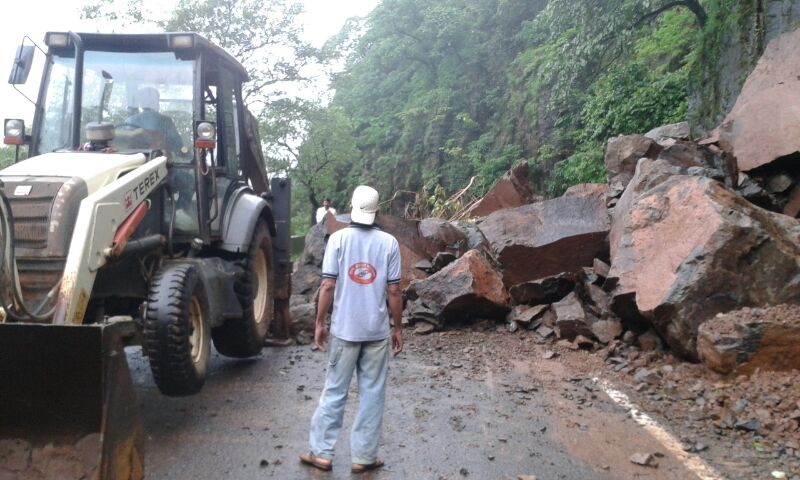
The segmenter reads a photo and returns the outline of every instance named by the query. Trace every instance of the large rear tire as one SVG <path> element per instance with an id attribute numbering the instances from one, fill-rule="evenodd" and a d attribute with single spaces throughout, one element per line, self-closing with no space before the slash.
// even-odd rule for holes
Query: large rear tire
<path id="1" fill-rule="evenodd" d="M 269 230 L 264 220 L 259 220 L 254 230 L 247 256 L 239 263 L 244 268 L 244 273 L 234 287 L 244 314 L 241 319 L 230 319 L 212 331 L 215 348 L 223 355 L 238 358 L 245 358 L 258 355 L 261 350 L 274 314 L 274 277 L 272 253 L 272 243 Z"/>
<path id="2" fill-rule="evenodd" d="M 150 286 L 143 331 L 143 346 L 148 357 L 156 385 L 163 394 L 170 396 L 190 395 L 200 391 L 205 380 L 210 350 L 210 338 L 207 296 L 197 268 L 192 263 L 174 263 L 166 266 L 156 274 Z"/>

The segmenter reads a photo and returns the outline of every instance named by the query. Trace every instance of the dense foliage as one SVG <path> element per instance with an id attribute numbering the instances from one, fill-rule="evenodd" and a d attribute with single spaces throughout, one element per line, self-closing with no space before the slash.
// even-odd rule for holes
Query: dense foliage
<path id="1" fill-rule="evenodd" d="M 606 139 L 615 135 L 646 131 L 658 125 L 685 120 L 687 104 L 687 81 L 700 18 L 687 8 L 673 8 L 651 15 L 659 6 L 657 1 L 597 0 L 385 0 L 367 17 L 363 34 L 346 52 L 346 68 L 334 80 L 335 95 L 331 107 L 347 117 L 359 155 L 351 160 L 347 188 L 361 182 L 373 184 L 386 196 L 397 190 L 453 192 L 465 186 L 474 175 L 473 193 L 480 196 L 509 166 L 525 160 L 533 167 L 539 192 L 555 196 L 573 183 L 604 180 L 602 157 Z"/>

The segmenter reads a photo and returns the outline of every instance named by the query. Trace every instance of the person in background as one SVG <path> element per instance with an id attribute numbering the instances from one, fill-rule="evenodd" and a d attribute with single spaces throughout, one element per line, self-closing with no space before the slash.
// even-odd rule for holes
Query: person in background
<path id="1" fill-rule="evenodd" d="M 319 223 L 324 219 L 325 215 L 329 212 L 334 216 L 338 213 L 335 209 L 330 206 L 330 199 L 326 197 L 323 200 L 322 206 L 317 209 L 316 214 L 316 222 Z"/>
<path id="2" fill-rule="evenodd" d="M 357 372 L 359 405 L 350 436 L 353 474 L 381 468 L 385 464 L 377 455 L 383 417 L 390 348 L 396 356 L 403 350 L 402 323 L 401 262 L 399 244 L 395 238 L 374 225 L 379 196 L 377 191 L 367 186 L 358 186 L 352 196 L 351 225 L 334 233 L 328 240 L 323 260 L 321 285 L 315 327 L 315 344 L 321 351 L 329 350 L 325 385 L 317 408 L 312 418 L 309 439 L 309 452 L 300 456 L 300 462 L 322 470 L 331 470 L 335 444 L 341 429 L 345 406 L 353 373 Z M 333 307 L 330 329 L 330 336 L 325 322 L 331 303 Z"/>

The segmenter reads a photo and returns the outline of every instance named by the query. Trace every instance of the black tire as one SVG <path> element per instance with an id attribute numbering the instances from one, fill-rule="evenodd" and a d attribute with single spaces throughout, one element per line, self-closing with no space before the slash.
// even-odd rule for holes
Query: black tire
<path id="1" fill-rule="evenodd" d="M 212 337 L 217 351 L 225 356 L 239 358 L 251 357 L 259 354 L 262 348 L 271 322 L 274 316 L 274 276 L 272 254 L 272 243 L 269 230 L 264 220 L 259 220 L 254 230 L 247 256 L 238 263 L 244 268 L 244 273 L 234 287 L 244 314 L 241 319 L 229 319 L 212 331 Z"/>
<path id="2" fill-rule="evenodd" d="M 143 346 L 147 354 L 155 382 L 161 392 L 169 396 L 180 396 L 193 394 L 200 391 L 205 380 L 210 350 L 210 336 L 208 320 L 208 302 L 204 286 L 196 267 L 190 263 L 173 263 L 166 266 L 157 272 L 150 285 L 143 331 Z"/>

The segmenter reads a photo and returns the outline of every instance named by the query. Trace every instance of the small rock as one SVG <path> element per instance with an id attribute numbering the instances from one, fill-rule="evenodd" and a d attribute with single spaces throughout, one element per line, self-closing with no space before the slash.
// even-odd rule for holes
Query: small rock
<path id="1" fill-rule="evenodd" d="M 635 464 L 647 467 L 657 468 L 658 465 L 653 455 L 648 453 L 635 453 L 630 457 L 630 461 Z"/>
<path id="2" fill-rule="evenodd" d="M 772 471 L 771 474 L 772 478 L 779 479 L 785 479 L 786 477 L 786 473 L 782 471 Z"/>
<path id="3" fill-rule="evenodd" d="M 538 333 L 541 337 L 546 338 L 550 337 L 554 333 L 554 329 L 550 328 L 546 326 L 543 325 L 536 329 L 536 333 Z"/>
<path id="4" fill-rule="evenodd" d="M 652 372 L 645 368 L 641 368 L 636 371 L 634 377 L 634 381 L 647 383 L 653 385 L 660 383 L 660 378 L 656 373 Z"/>
<path id="5" fill-rule="evenodd" d="M 434 332 L 435 326 L 429 323 L 425 322 L 418 322 L 418 323 L 414 331 L 415 334 L 420 335 L 427 335 Z"/>
<path id="6" fill-rule="evenodd" d="M 594 346 L 594 342 L 587 338 L 582 335 L 579 335 L 575 338 L 574 343 L 577 348 L 584 349 L 590 349 Z"/>
<path id="7" fill-rule="evenodd" d="M 633 331 L 629 330 L 624 333 L 622 337 L 622 341 L 627 345 L 631 345 L 635 344 L 636 340 L 636 335 Z"/>
<path id="8" fill-rule="evenodd" d="M 469 471 L 464 467 L 462 467 L 461 469 L 460 467 L 459 473 L 463 476 L 467 476 L 469 475 Z"/>
<path id="9" fill-rule="evenodd" d="M 738 421 L 734 423 L 734 429 L 751 432 L 758 432 L 761 426 L 759 421 L 755 419 L 752 419 L 744 421 Z"/>
<path id="10" fill-rule="evenodd" d="M 259 464 L 260 466 L 260 467 L 264 468 L 268 466 L 269 466 L 269 461 L 265 459 L 262 459 Z"/>
<path id="11" fill-rule="evenodd" d="M 548 350 L 544 352 L 542 356 L 545 359 L 552 359 L 558 356 L 558 353 L 550 350 Z"/>

